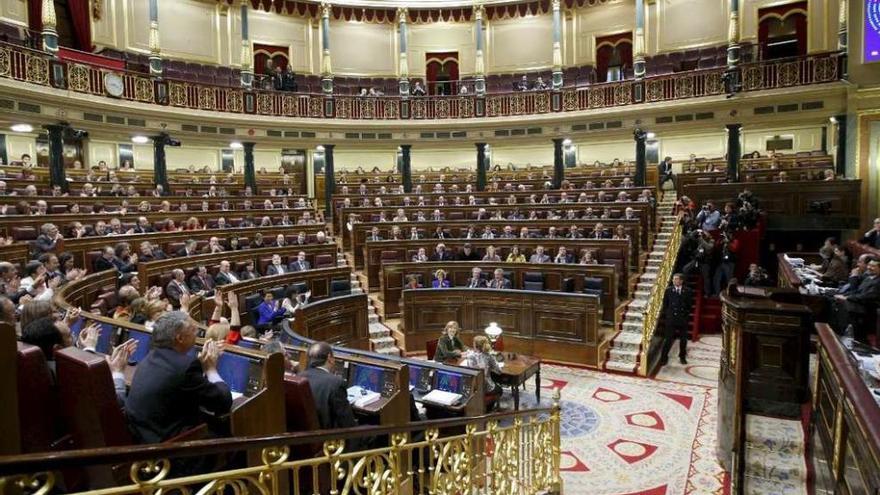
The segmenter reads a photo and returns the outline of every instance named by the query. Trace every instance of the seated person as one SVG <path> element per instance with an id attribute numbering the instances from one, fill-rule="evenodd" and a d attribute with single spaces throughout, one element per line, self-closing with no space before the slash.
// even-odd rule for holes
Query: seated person
<path id="1" fill-rule="evenodd" d="M 557 254 L 554 259 L 553 262 L 557 264 L 563 264 L 572 263 L 573 259 L 571 255 L 567 252 L 566 246 L 559 246 Z"/>
<path id="2" fill-rule="evenodd" d="M 53 380 L 55 379 L 56 371 L 54 352 L 73 345 L 71 333 L 68 326 L 62 322 L 56 322 L 52 316 L 44 316 L 31 321 L 22 329 L 21 342 L 39 347 L 42 352 L 45 359 Z"/>
<path id="3" fill-rule="evenodd" d="M 263 294 L 263 302 L 259 305 L 257 307 L 258 316 L 257 325 L 273 325 L 279 322 L 285 317 L 287 310 L 281 305 L 281 301 L 275 301 L 271 291 L 266 290 Z"/>
<path id="4" fill-rule="evenodd" d="M 199 265 L 195 274 L 192 275 L 189 280 L 189 286 L 192 292 L 201 295 L 212 296 L 216 285 L 213 278 L 208 273 L 205 265 Z"/>
<path id="5" fill-rule="evenodd" d="M 304 271 L 311 269 L 311 264 L 306 258 L 305 252 L 301 251 L 297 255 L 297 259 L 290 263 L 289 267 L 289 271 L 295 272 Z"/>
<path id="6" fill-rule="evenodd" d="M 470 243 L 466 243 L 458 253 L 456 259 L 460 261 L 477 261 L 482 259 Z"/>
<path id="7" fill-rule="evenodd" d="M 511 289 L 511 284 L 510 280 L 504 277 L 504 272 L 501 268 L 497 268 L 494 272 L 492 279 L 487 282 L 487 287 L 494 289 Z"/>
<path id="8" fill-rule="evenodd" d="M 761 287 L 766 287 L 772 285 L 769 280 L 769 278 L 765 270 L 755 263 L 749 264 L 749 270 L 744 282 L 744 286 Z"/>
<path id="9" fill-rule="evenodd" d="M 880 249 L 880 218 L 875 218 L 873 222 L 873 228 L 865 233 L 859 241 L 862 245 L 863 244 L 867 245 L 871 247 Z"/>
<path id="10" fill-rule="evenodd" d="M 429 261 L 427 254 L 426 256 L 426 251 L 424 247 L 420 247 L 418 250 L 417 254 L 412 257 L 412 262 L 425 262 Z"/>
<path id="11" fill-rule="evenodd" d="M 848 260 L 842 246 L 836 245 L 833 249 L 833 254 L 827 265 L 822 269 L 818 270 L 822 276 L 822 280 L 830 283 L 836 286 L 845 283 L 849 276 Z"/>
<path id="12" fill-rule="evenodd" d="M 544 246 L 537 246 L 534 255 L 533 253 L 529 259 L 529 263 L 549 263 L 551 260 L 549 256 L 544 253 Z"/>
<path id="13" fill-rule="evenodd" d="M 419 283 L 418 278 L 414 275 L 409 275 L 407 278 L 407 282 L 403 289 L 416 289 L 423 288 L 423 284 Z"/>
<path id="14" fill-rule="evenodd" d="M 133 377 L 125 408 L 130 428 L 140 443 L 157 443 L 167 440 L 184 431 L 201 423 L 201 409 L 216 414 L 224 414 L 230 411 L 232 403 L 231 391 L 217 372 L 217 363 L 221 350 L 213 341 L 207 341 L 196 359 L 190 358 L 188 354 L 195 343 L 196 337 L 196 324 L 186 313 L 172 310 L 158 318 L 153 328 L 152 339 L 152 350 L 139 362 Z"/>
<path id="15" fill-rule="evenodd" d="M 483 256 L 482 261 L 491 262 L 500 262 L 501 260 L 500 256 L 496 252 L 496 248 L 491 245 L 486 248 L 486 254 Z"/>
<path id="16" fill-rule="evenodd" d="M 266 275 L 269 276 L 283 274 L 288 272 L 289 270 L 281 261 L 281 256 L 277 254 L 273 254 L 270 265 L 266 268 Z"/>
<path id="17" fill-rule="evenodd" d="M 432 288 L 447 288 L 451 287 L 451 282 L 446 277 L 446 272 L 442 269 L 438 269 L 435 273 L 435 278 L 432 282 Z"/>
<path id="18" fill-rule="evenodd" d="M 335 374 L 336 362 L 330 345 L 325 342 L 316 342 L 308 348 L 308 368 L 299 374 L 308 380 L 315 404 L 318 418 L 321 429 L 327 429 L 348 428 L 357 426 L 352 407 L 348 401 L 346 384 L 344 379 Z M 346 451 L 358 450 L 363 443 L 358 439 L 346 440 Z"/>
<path id="19" fill-rule="evenodd" d="M 845 294 L 838 294 L 834 296 L 837 308 L 842 317 L 837 326 L 838 332 L 843 330 L 849 325 L 853 325 L 855 332 L 856 340 L 865 340 L 867 328 L 874 328 L 874 323 L 877 305 L 880 301 L 880 260 L 871 258 L 867 265 L 867 270 L 864 277 L 855 290 Z"/>
<path id="20" fill-rule="evenodd" d="M 482 288 L 486 287 L 486 283 L 482 277 L 482 270 L 478 267 L 474 267 L 472 270 L 472 276 L 468 279 L 467 288 Z"/>
<path id="21" fill-rule="evenodd" d="M 520 253 L 519 246 L 515 245 L 511 247 L 511 249 L 506 259 L 506 262 L 511 263 L 523 263 L 527 260 L 524 255 Z"/>
<path id="22" fill-rule="evenodd" d="M 455 321 L 449 321 L 446 325 L 443 334 L 438 341 L 436 352 L 434 356 L 434 360 L 441 363 L 451 359 L 460 359 L 465 350 L 465 346 L 458 336 L 460 329 L 459 324 Z"/>
<path id="23" fill-rule="evenodd" d="M 491 344 L 486 336 L 482 335 L 476 335 L 473 340 L 473 348 L 467 353 L 466 360 L 466 366 L 477 369 L 481 369 L 485 371 L 485 392 L 486 396 L 494 396 L 499 397 L 502 393 L 501 386 L 494 381 L 492 375 L 502 373 L 495 359 L 491 354 L 492 348 Z"/>
<path id="24" fill-rule="evenodd" d="M 238 278 L 241 280 L 250 280 L 255 279 L 260 277 L 259 272 L 255 270 L 255 265 L 253 260 L 247 260 L 244 269 L 239 273 Z"/>

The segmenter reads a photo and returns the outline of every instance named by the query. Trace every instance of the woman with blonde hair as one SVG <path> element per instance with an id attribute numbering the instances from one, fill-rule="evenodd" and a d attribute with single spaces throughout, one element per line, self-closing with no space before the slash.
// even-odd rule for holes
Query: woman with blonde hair
<path id="1" fill-rule="evenodd" d="M 502 392 L 501 386 L 494 381 L 492 375 L 501 373 L 501 369 L 495 359 L 491 354 L 492 348 L 491 344 L 485 335 L 476 335 L 473 340 L 473 348 L 468 354 L 466 360 L 466 366 L 472 368 L 485 370 L 485 395 L 501 397 Z M 490 407 L 486 409 L 491 409 L 494 407 Z"/>
<path id="2" fill-rule="evenodd" d="M 465 346 L 459 337 L 460 327 L 457 321 L 449 321 L 444 328 L 443 334 L 438 341 L 437 348 L 433 359 L 438 362 L 444 362 L 450 359 L 456 359 L 460 358 L 465 350 Z"/>
<path id="3" fill-rule="evenodd" d="M 432 288 L 448 288 L 452 286 L 450 280 L 446 278 L 446 272 L 442 269 L 438 269 L 435 273 L 435 280 L 432 281 Z"/>
<path id="4" fill-rule="evenodd" d="M 486 248 L 486 253 L 482 259 L 482 261 L 493 262 L 500 262 L 501 258 L 496 253 L 495 246 L 491 245 Z"/>

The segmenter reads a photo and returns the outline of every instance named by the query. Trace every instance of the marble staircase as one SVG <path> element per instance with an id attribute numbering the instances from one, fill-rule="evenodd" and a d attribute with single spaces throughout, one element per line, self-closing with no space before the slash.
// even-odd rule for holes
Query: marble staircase
<path id="1" fill-rule="evenodd" d="M 746 441 L 744 493 L 757 495 L 784 494 L 799 495 L 808 493 L 808 472 L 805 455 L 805 437 L 802 424 L 799 420 L 783 419 L 749 414 L 746 418 Z"/>
<path id="2" fill-rule="evenodd" d="M 674 194 L 665 195 L 657 207 L 657 215 L 661 220 L 660 230 L 655 236 L 653 245 L 648 255 L 646 264 L 637 281 L 633 298 L 627 307 L 618 334 L 613 338 L 609 347 L 608 358 L 604 365 L 606 370 L 628 373 L 635 373 L 638 368 L 638 362 L 643 336 L 644 316 L 653 286 L 657 283 L 658 271 L 666 255 L 665 251 L 673 232 L 677 225 L 677 218 L 674 214 L 674 207 L 675 201 Z"/>

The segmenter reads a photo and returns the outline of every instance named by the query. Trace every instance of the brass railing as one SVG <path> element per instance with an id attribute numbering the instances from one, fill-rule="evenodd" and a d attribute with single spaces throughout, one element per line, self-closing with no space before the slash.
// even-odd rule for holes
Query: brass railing
<path id="1" fill-rule="evenodd" d="M 643 320 L 642 339 L 639 366 L 639 375 L 648 376 L 648 360 L 650 345 L 662 309 L 664 294 L 672 275 L 681 243 L 682 229 L 679 216 L 679 222 L 674 229 L 664 252 L 663 261 L 659 268 L 657 278 L 651 290 Z"/>
<path id="2" fill-rule="evenodd" d="M 101 67 L 55 59 L 48 53 L 0 42 L 0 77 L 92 95 L 106 95 L 105 74 L 112 71 L 122 77 L 122 100 L 217 112 L 303 118 L 326 118 L 356 120 L 437 120 L 483 117 L 503 117 L 589 110 L 721 95 L 726 93 L 723 77 L 727 67 L 719 67 L 653 76 L 640 80 L 627 80 L 576 87 L 567 86 L 559 90 L 460 95 L 452 96 L 400 97 L 396 96 L 368 97 L 281 92 L 197 83 L 166 78 L 159 80 L 142 73 L 111 70 Z M 840 52 L 826 52 L 775 60 L 764 60 L 741 65 L 742 91 L 755 91 L 803 86 L 839 81 L 842 73 Z"/>
<path id="3" fill-rule="evenodd" d="M 323 494 L 339 495 L 356 494 L 384 495 L 423 494 L 441 495 L 468 494 L 505 495 L 558 494 L 562 492 L 560 472 L 560 418 L 559 393 L 556 389 L 552 407 L 494 414 L 477 417 L 430 421 L 395 427 L 361 427 L 343 430 L 285 434 L 271 437 L 257 437 L 199 441 L 177 444 L 95 449 L 0 458 L 0 493 L 40 494 L 67 491 L 60 480 L 72 472 L 103 468 L 122 474 L 116 486 L 90 487 L 81 493 L 120 494 L 200 493 Z M 221 457 L 243 451 L 259 452 L 261 461 L 255 465 L 186 476 L 172 476 L 181 459 Z M 387 438 L 387 446 L 363 451 L 346 451 L 346 441 L 367 435 L 379 439 Z M 323 445 L 319 452 L 313 456 L 292 456 L 293 449 L 306 445 Z"/>

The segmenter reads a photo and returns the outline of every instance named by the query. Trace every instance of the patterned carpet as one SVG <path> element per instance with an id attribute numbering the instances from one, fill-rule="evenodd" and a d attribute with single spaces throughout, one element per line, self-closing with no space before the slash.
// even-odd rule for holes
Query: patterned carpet
<path id="1" fill-rule="evenodd" d="M 670 364 L 653 380 L 546 364 L 542 365 L 542 404 L 550 404 L 551 388 L 560 387 L 563 404 L 562 444 L 565 494 L 611 495 L 718 494 L 723 492 L 724 473 L 715 459 L 716 384 L 721 339 L 716 336 L 706 336 L 698 343 L 689 346 L 689 365 Z M 533 382 L 529 382 L 527 391 L 520 395 L 524 407 L 535 405 Z M 510 394 L 506 392 L 502 405 L 510 408 Z"/>

